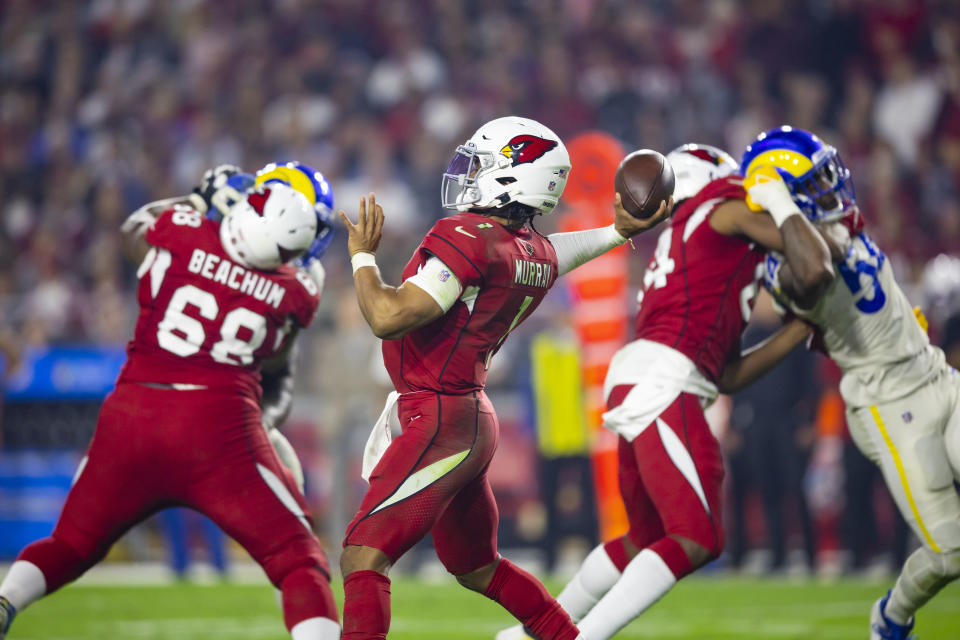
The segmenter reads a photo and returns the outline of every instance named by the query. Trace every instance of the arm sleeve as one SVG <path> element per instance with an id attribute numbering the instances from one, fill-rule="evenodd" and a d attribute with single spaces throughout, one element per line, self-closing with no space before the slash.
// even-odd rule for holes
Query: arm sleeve
<path id="1" fill-rule="evenodd" d="M 120 229 L 123 234 L 138 237 L 143 236 L 146 232 L 155 222 L 157 218 L 170 209 L 179 204 L 191 204 L 187 196 L 180 196 L 151 202 L 142 206 L 127 217 L 121 225 Z"/>
<path id="2" fill-rule="evenodd" d="M 550 234 L 547 238 L 554 247 L 557 255 L 560 276 L 616 247 L 623 244 L 628 240 L 615 230 L 614 224 L 606 227 L 574 232 Z"/>
<path id="3" fill-rule="evenodd" d="M 430 256 L 427 260 L 419 269 L 417 273 L 404 281 L 415 285 L 430 295 L 437 303 L 445 313 L 456 303 L 463 291 L 463 287 L 459 279 L 444 262 L 435 256 Z"/>

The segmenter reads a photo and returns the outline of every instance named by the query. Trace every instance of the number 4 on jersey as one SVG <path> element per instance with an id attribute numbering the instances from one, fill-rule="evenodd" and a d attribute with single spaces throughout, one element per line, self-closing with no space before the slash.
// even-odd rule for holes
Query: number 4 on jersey
<path id="1" fill-rule="evenodd" d="M 675 261 L 669 256 L 672 242 L 673 230 L 669 227 L 660 234 L 654 256 L 654 264 L 645 272 L 643 283 L 645 289 L 649 289 L 652 284 L 654 288 L 661 288 L 666 286 L 666 277 L 675 270 Z"/>

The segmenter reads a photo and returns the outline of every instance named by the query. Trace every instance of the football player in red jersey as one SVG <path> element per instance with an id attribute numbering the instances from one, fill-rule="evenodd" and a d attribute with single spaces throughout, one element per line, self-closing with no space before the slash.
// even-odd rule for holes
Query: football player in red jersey
<path id="1" fill-rule="evenodd" d="M 96 431 L 52 535 L 24 548 L 0 587 L 0 600 L 20 609 L 73 580 L 99 561 L 125 531 L 157 510 L 172 506 L 188 506 L 206 514 L 258 561 L 273 584 L 281 591 L 285 622 L 294 640 L 332 640 L 340 637 L 337 609 L 330 589 L 328 561 L 312 531 L 303 496 L 277 456 L 260 421 L 260 363 L 285 352 L 293 329 L 311 324 L 318 301 L 318 288 L 306 273 L 284 263 L 307 251 L 316 238 L 319 224 L 315 209 L 302 193 L 283 183 L 267 183 L 243 196 L 219 225 L 188 205 L 176 204 L 145 225 L 131 225 L 130 229 L 143 229 L 149 250 L 138 272 L 140 314 L 116 388 L 103 403 Z"/>
<path id="2" fill-rule="evenodd" d="M 809 335 L 810 329 L 799 320 L 788 324 L 768 340 L 767 348 L 740 357 L 740 336 L 749 319 L 762 274 L 766 247 L 783 252 L 797 275 L 794 294 L 805 300 L 815 300 L 833 279 L 828 246 L 793 203 L 783 181 L 750 176 L 746 193 L 732 156 L 712 146 L 684 145 L 667 155 L 677 175 L 675 194 L 678 204 L 669 226 L 662 232 L 646 272 L 635 327 L 636 338 L 612 358 L 604 389 L 608 408 L 603 425 L 619 435 L 619 483 L 630 526 L 627 534 L 595 548 L 557 599 L 589 640 L 606 640 L 664 595 L 677 581 L 718 556 L 724 546 L 721 518 L 722 463 L 720 448 L 706 422 L 704 411 L 720 391 L 741 387 L 755 379 Z M 528 637 L 517 627 L 499 633 L 498 640 Z M 749 210 L 748 196 L 768 213 Z"/>
<path id="3" fill-rule="evenodd" d="M 667 215 L 672 203 L 663 202 L 652 219 L 636 220 L 617 203 L 615 223 L 605 228 L 543 237 L 528 225 L 533 216 L 554 210 L 570 172 L 570 159 L 560 139 L 545 126 L 525 118 L 505 117 L 484 124 L 455 154 L 443 179 L 442 205 L 461 212 L 435 223 L 403 271 L 401 287 L 388 286 L 382 280 L 374 259 L 384 218 L 372 195 L 361 203 L 358 223 L 354 226 L 341 211 L 348 233 L 358 299 L 365 319 L 383 342 L 384 361 L 399 396 L 397 410 L 403 433 L 388 444 L 378 461 L 367 459 L 370 487 L 346 532 L 341 567 L 345 580 L 344 639 L 385 639 L 389 626 L 389 567 L 427 532 L 432 534 L 439 559 L 459 583 L 498 602 L 542 640 L 572 640 L 580 635 L 568 616 L 535 578 L 499 556 L 496 541 L 498 512 L 486 474 L 498 440 L 497 416 L 483 389 L 490 360 L 512 330 L 534 311 L 558 276 L 655 225 Z"/>

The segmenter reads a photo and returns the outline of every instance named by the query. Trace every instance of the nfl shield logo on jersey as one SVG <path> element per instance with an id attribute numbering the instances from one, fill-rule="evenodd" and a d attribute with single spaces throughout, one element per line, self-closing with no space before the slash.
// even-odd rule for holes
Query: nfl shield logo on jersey
<path id="1" fill-rule="evenodd" d="M 908 411 L 907 411 L 902 414 L 902 418 L 905 423 L 909 423 L 912 422 L 913 417 L 912 412 Z"/>

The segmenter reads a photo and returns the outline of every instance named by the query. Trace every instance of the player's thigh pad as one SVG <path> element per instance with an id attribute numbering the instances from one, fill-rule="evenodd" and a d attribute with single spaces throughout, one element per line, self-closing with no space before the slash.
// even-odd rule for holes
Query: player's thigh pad
<path id="1" fill-rule="evenodd" d="M 960 499 L 954 487 L 954 476 L 943 439 L 955 405 L 945 384 L 951 377 L 942 376 L 905 398 L 884 404 L 848 411 L 848 422 L 853 439 L 861 449 L 868 448 L 874 461 L 880 466 L 886 483 L 902 514 L 922 542 L 934 551 L 941 552 L 960 549 Z"/>
<path id="2" fill-rule="evenodd" d="M 368 546 L 381 549 L 393 562 L 431 530 L 453 498 L 483 472 L 493 455 L 497 439 L 497 421 L 491 405 L 483 393 L 456 396 L 419 392 L 400 396 L 397 412 L 403 431 L 390 445 L 371 475 L 370 486 L 346 532 L 343 544 Z"/>
<path id="3" fill-rule="evenodd" d="M 328 562 L 314 533 L 305 499 L 280 461 L 259 421 L 250 419 L 246 421 L 235 437 L 222 444 L 217 454 L 218 464 L 204 473 L 190 488 L 189 505 L 208 516 L 230 536 L 243 546 L 262 567 L 273 584 L 278 586 L 286 575 L 299 567 L 316 567 L 329 576 Z"/>
<path id="4" fill-rule="evenodd" d="M 618 436 L 618 481 L 620 493 L 624 504 L 629 524 L 627 536 L 631 543 L 639 549 L 643 549 L 664 536 L 665 531 L 656 506 L 649 495 L 641 477 L 636 455 L 632 445 L 625 437 Z"/>
<path id="5" fill-rule="evenodd" d="M 723 549 L 722 512 L 722 483 L 724 469 L 719 445 L 710 430 L 697 396 L 683 393 L 646 429 L 631 442 L 644 488 L 655 506 L 661 520 L 665 534 L 689 539 L 718 554 Z"/>

